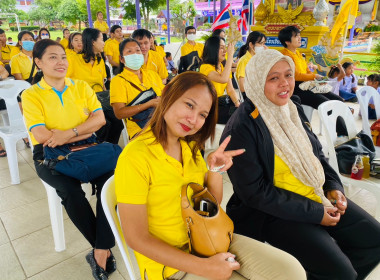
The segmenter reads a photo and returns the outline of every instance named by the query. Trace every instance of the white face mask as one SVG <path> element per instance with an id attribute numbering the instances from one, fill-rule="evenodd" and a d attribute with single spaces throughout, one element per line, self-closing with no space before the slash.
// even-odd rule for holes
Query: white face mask
<path id="1" fill-rule="evenodd" d="M 254 50 L 256 54 L 264 50 L 265 48 L 262 46 L 255 46 Z"/>
<path id="2" fill-rule="evenodd" d="M 49 35 L 41 35 L 41 39 L 49 39 Z"/>
<path id="3" fill-rule="evenodd" d="M 188 34 L 187 37 L 188 40 L 191 41 L 195 41 L 196 39 L 196 34 Z"/>

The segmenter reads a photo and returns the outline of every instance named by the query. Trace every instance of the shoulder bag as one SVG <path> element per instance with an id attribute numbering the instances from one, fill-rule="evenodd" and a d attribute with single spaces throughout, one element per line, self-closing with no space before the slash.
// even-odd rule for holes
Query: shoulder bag
<path id="1" fill-rule="evenodd" d="M 118 158 L 122 150 L 120 146 L 105 142 L 99 144 L 95 136 L 93 134 L 90 138 L 76 142 L 59 146 L 53 148 L 46 146 L 44 148 L 44 157 L 43 164 L 50 169 L 71 177 L 78 179 L 82 182 L 87 183 L 98 177 L 103 175 L 115 169 Z"/>
<path id="2" fill-rule="evenodd" d="M 207 189 L 200 185 L 195 183 L 190 183 L 182 187 L 181 196 L 182 217 L 186 225 L 189 238 L 189 245 L 190 253 L 204 257 L 209 257 L 222 252 L 227 252 L 232 240 L 234 226 L 232 221 L 220 206 L 215 198 Z M 187 195 L 189 189 L 193 189 L 193 194 L 190 202 Z"/>
<path id="3" fill-rule="evenodd" d="M 187 71 L 195 71 L 199 72 L 201 61 L 201 59 L 200 59 L 197 51 L 194 51 L 182 57 L 181 56 L 180 61 L 178 73 L 186 72 Z"/>
<path id="4" fill-rule="evenodd" d="M 370 162 L 372 162 L 376 155 L 375 148 L 373 143 L 371 137 L 366 134 L 361 130 L 355 137 L 351 139 L 346 142 L 336 146 L 335 149 L 339 168 L 339 172 L 345 174 L 351 174 L 352 165 L 354 164 L 356 155 L 364 154 L 368 154 L 370 158 Z"/>
<path id="5" fill-rule="evenodd" d="M 110 103 L 110 91 L 108 90 L 104 90 L 106 91 L 101 91 L 97 92 L 95 91 L 96 94 L 98 99 L 101 104 L 103 110 L 105 111 L 112 110 L 113 112 L 113 109 Z M 97 83 L 92 86 L 93 90 L 95 86 L 99 86 L 100 88 L 104 88 L 99 84 Z"/>

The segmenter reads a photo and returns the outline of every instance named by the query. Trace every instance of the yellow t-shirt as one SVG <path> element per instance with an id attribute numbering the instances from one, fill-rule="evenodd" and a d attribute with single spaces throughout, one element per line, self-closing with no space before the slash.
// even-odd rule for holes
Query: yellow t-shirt
<path id="1" fill-rule="evenodd" d="M 238 63 L 237 66 L 236 72 L 235 74 L 237 79 L 241 78 L 240 77 L 244 78 L 245 76 L 245 69 L 249 61 L 252 57 L 252 56 L 248 50 L 245 55 L 244 55 L 240 58 Z"/>
<path id="2" fill-rule="evenodd" d="M 29 78 L 31 70 L 32 70 L 32 58 L 31 58 L 22 52 L 20 52 L 20 53 L 11 58 L 11 63 L 10 61 L 11 67 L 11 74 L 13 75 L 18 73 L 21 74 L 23 79 L 25 80 Z M 37 67 L 35 67 L 33 77 L 37 72 Z"/>
<path id="3" fill-rule="evenodd" d="M 68 49 L 69 45 L 69 41 L 65 38 L 64 38 L 62 40 L 61 38 L 60 44 L 65 48 L 63 49 Z"/>
<path id="4" fill-rule="evenodd" d="M 67 58 L 68 57 L 72 55 L 76 55 L 77 53 L 72 49 L 68 49 L 70 48 L 66 49 L 65 50 Z"/>
<path id="5" fill-rule="evenodd" d="M 140 92 L 152 88 L 158 96 L 161 96 L 161 93 L 164 86 L 161 79 L 157 73 L 153 71 L 149 70 L 145 70 L 141 69 L 143 83 L 143 87 L 137 75 L 130 71 L 124 68 L 123 72 L 116 76 L 111 80 L 110 89 L 110 103 L 125 103 L 127 106 Z M 131 138 L 137 133 L 141 131 L 141 129 L 136 123 L 132 121 L 127 119 L 126 123 L 129 137 Z M 139 91 L 135 88 L 127 81 L 129 81 L 140 88 L 142 89 Z"/>
<path id="6" fill-rule="evenodd" d="M 141 69 L 146 69 L 154 71 L 160 76 L 162 80 L 168 77 L 168 73 L 164 62 L 160 54 L 155 51 L 151 50 L 149 50 L 148 54 L 148 58 L 147 63 L 142 66 Z"/>
<path id="7" fill-rule="evenodd" d="M 43 125 L 49 130 L 54 129 L 67 130 L 78 126 L 87 120 L 91 112 L 95 112 L 102 109 L 101 105 L 95 93 L 86 82 L 79 80 L 73 80 L 65 77 L 65 87 L 62 93 L 47 84 L 43 78 L 40 82 L 25 90 L 22 95 L 23 113 L 28 131 L 29 131 L 33 145 L 39 144 L 30 132 L 33 127 Z"/>
<path id="8" fill-rule="evenodd" d="M 104 48 L 105 55 L 110 56 L 112 56 L 112 60 L 120 64 L 120 55 L 119 48 L 120 42 L 114 39 L 113 39 L 107 44 L 107 48 Z"/>
<path id="9" fill-rule="evenodd" d="M 69 64 L 68 70 L 66 76 L 73 79 L 77 79 L 86 81 L 96 92 L 103 91 L 104 80 L 107 76 L 106 73 L 104 60 L 102 58 L 99 63 L 96 58 L 93 65 L 90 63 L 86 63 L 83 58 L 83 54 L 74 54 L 67 57 Z"/>
<path id="10" fill-rule="evenodd" d="M 182 218 L 181 209 L 181 189 L 183 185 L 193 182 L 204 185 L 204 178 L 207 171 L 206 164 L 199 151 L 194 162 L 191 151 L 192 145 L 180 140 L 182 151 L 183 164 L 166 154 L 161 144 L 155 142 L 156 139 L 151 131 L 149 130 L 130 142 L 125 148 L 119 157 L 115 173 L 115 190 L 118 203 L 137 204 L 144 204 L 147 208 L 149 232 L 154 236 L 173 246 L 180 248 L 188 242 L 187 230 Z M 163 265 L 152 260 L 139 253 L 135 252 L 142 279 L 144 279 L 144 272 L 146 272 L 149 279 L 162 279 Z M 167 273 L 166 278 L 179 270 L 167 267 L 165 270 Z"/>
<path id="11" fill-rule="evenodd" d="M 197 51 L 198 53 L 199 58 L 202 58 L 204 46 L 202 43 L 197 43 L 196 41 L 195 45 L 192 45 L 187 42 L 181 48 L 181 56 L 185 56 L 194 51 Z"/>
<path id="12" fill-rule="evenodd" d="M 14 56 L 21 52 L 21 51 L 20 47 L 13 47 L 12 49 L 11 47 L 10 59 Z"/>
<path id="13" fill-rule="evenodd" d="M 159 46 L 156 46 L 156 52 L 159 53 L 162 57 L 163 58 L 167 57 L 166 56 L 166 54 L 163 47 Z"/>
<path id="14" fill-rule="evenodd" d="M 14 47 L 13 46 L 5 45 L 5 46 L 1 48 L 1 56 L 3 60 L 10 60 L 11 58 L 11 52 Z M 7 63 L 9 62 L 5 63 L 5 64 L 9 64 Z"/>
<path id="15" fill-rule="evenodd" d="M 301 181 L 294 176 L 288 166 L 279 156 L 275 155 L 274 172 L 274 186 L 293 192 L 317 202 L 322 203 L 321 198 L 316 194 L 314 188 L 309 186 L 304 185 Z"/>
<path id="16" fill-rule="evenodd" d="M 315 78 L 315 74 L 310 71 L 305 60 L 302 56 L 298 50 L 296 50 L 296 54 L 292 52 L 286 48 L 285 48 L 281 50 L 281 54 L 291 57 L 293 61 L 295 64 L 295 80 L 298 81 L 307 81 L 312 80 Z"/>
<path id="17" fill-rule="evenodd" d="M 219 71 L 217 71 L 213 65 L 209 64 L 202 64 L 199 72 L 207 76 L 212 72 L 214 71 L 220 73 L 222 73 L 224 68 L 222 64 L 221 65 L 221 70 Z M 227 86 L 227 83 L 220 83 L 212 81 L 212 82 L 214 85 L 217 92 L 217 96 L 219 97 L 224 95 L 225 90 Z"/>
<path id="18" fill-rule="evenodd" d="M 105 33 L 109 27 L 106 21 L 99 22 L 97 19 L 94 23 L 94 28 L 95 28 L 99 30 L 103 33 Z"/>

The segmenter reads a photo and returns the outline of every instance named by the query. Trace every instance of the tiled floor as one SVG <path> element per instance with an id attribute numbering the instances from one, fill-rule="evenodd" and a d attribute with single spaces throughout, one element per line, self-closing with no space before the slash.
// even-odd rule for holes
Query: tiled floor
<path id="1" fill-rule="evenodd" d="M 46 191 L 35 173 L 30 150 L 25 148 L 23 142 L 18 142 L 18 154 L 21 184 L 11 186 L 7 158 L 0 158 L 0 280 L 19 280 L 23 279 L 44 280 L 55 280 L 66 279 L 75 280 L 92 279 L 91 271 L 85 259 L 85 255 L 91 249 L 89 245 L 65 214 L 64 221 L 67 250 L 59 253 L 55 252 L 54 247 L 46 195 Z M 372 214 L 374 214 L 376 202 L 373 196 L 367 190 L 351 190 L 351 198 Z M 129 279 L 119 251 L 116 247 L 113 251 L 118 261 L 118 270 L 109 278 L 114 280 Z M 226 175 L 224 182 L 225 196 L 222 204 L 224 208 L 233 188 Z M 316 110 L 314 111 L 313 126 L 318 132 L 319 124 Z M 367 279 L 374 280 L 380 280 L 380 268 Z M 135 271 L 139 272 L 135 263 Z M 361 121 L 357 121 L 358 127 Z M 91 200 L 92 206 L 95 200 Z"/>

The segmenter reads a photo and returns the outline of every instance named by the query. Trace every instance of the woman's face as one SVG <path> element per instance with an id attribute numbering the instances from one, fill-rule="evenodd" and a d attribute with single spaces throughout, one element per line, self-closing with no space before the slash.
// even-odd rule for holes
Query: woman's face
<path id="1" fill-rule="evenodd" d="M 349 65 L 345 70 L 346 76 L 351 76 L 351 74 L 353 74 L 354 67 L 353 64 Z"/>
<path id="2" fill-rule="evenodd" d="M 72 39 L 72 43 L 71 41 L 74 50 L 76 53 L 80 53 L 78 52 L 82 51 L 83 47 L 82 39 L 82 35 L 78 34 L 79 35 L 75 35 Z"/>
<path id="3" fill-rule="evenodd" d="M 293 34 L 292 38 L 291 36 L 291 41 L 287 43 L 288 48 L 299 48 L 301 45 L 301 37 L 300 33 L 296 34 Z"/>
<path id="4" fill-rule="evenodd" d="M 63 34 L 64 35 L 64 39 L 65 37 L 68 41 L 70 35 L 70 31 L 69 30 L 65 30 Z"/>
<path id="5" fill-rule="evenodd" d="M 202 127 L 208 115 L 212 105 L 212 97 L 207 86 L 198 85 L 188 90 L 177 100 L 171 106 L 164 115 L 164 119 L 167 125 L 167 132 L 169 137 L 183 137 L 196 134 Z"/>
<path id="6" fill-rule="evenodd" d="M 66 56 L 66 54 L 62 47 L 58 46 L 50 46 L 46 48 L 46 49 L 44 54 L 41 59 L 35 58 L 36 66 L 44 72 L 44 76 L 53 78 L 57 79 L 58 78 L 64 78 L 66 75 L 68 66 L 68 62 Z"/>
<path id="7" fill-rule="evenodd" d="M 220 40 L 220 44 L 219 55 L 218 59 L 219 57 L 219 62 L 221 62 L 225 60 L 226 58 L 225 59 L 226 51 L 226 45 L 224 40 Z"/>
<path id="8" fill-rule="evenodd" d="M 266 38 L 264 37 L 262 38 L 260 39 L 262 40 L 257 40 L 259 41 L 255 43 L 254 46 L 255 47 L 264 47 L 266 42 Z"/>
<path id="9" fill-rule="evenodd" d="M 41 39 L 45 39 L 50 38 L 50 36 L 47 30 L 42 30 L 40 36 Z"/>
<path id="10" fill-rule="evenodd" d="M 104 43 L 102 34 L 103 33 L 99 32 L 99 35 L 96 41 L 93 42 L 93 49 L 95 53 L 99 53 L 103 51 L 105 43 Z"/>
<path id="11" fill-rule="evenodd" d="M 26 33 L 22 36 L 20 43 L 21 47 L 22 46 L 22 42 L 25 41 L 34 41 L 32 36 L 30 34 Z"/>
<path id="12" fill-rule="evenodd" d="M 293 73 L 290 66 L 287 61 L 281 60 L 272 67 L 267 76 L 264 89 L 264 93 L 267 99 L 277 106 L 282 106 L 287 104 L 294 91 L 295 81 Z"/>
<path id="13" fill-rule="evenodd" d="M 103 14 L 101 12 L 97 14 L 97 19 L 99 20 L 103 20 Z"/>
<path id="14" fill-rule="evenodd" d="M 219 36 L 220 36 L 220 37 L 225 39 L 226 35 L 224 31 L 222 31 Z"/>
<path id="15" fill-rule="evenodd" d="M 120 60 L 124 65 L 125 63 L 124 56 L 135 54 L 142 54 L 142 53 L 141 49 L 137 43 L 132 41 L 132 42 L 127 43 L 124 47 L 123 52 L 121 55 Z"/>

